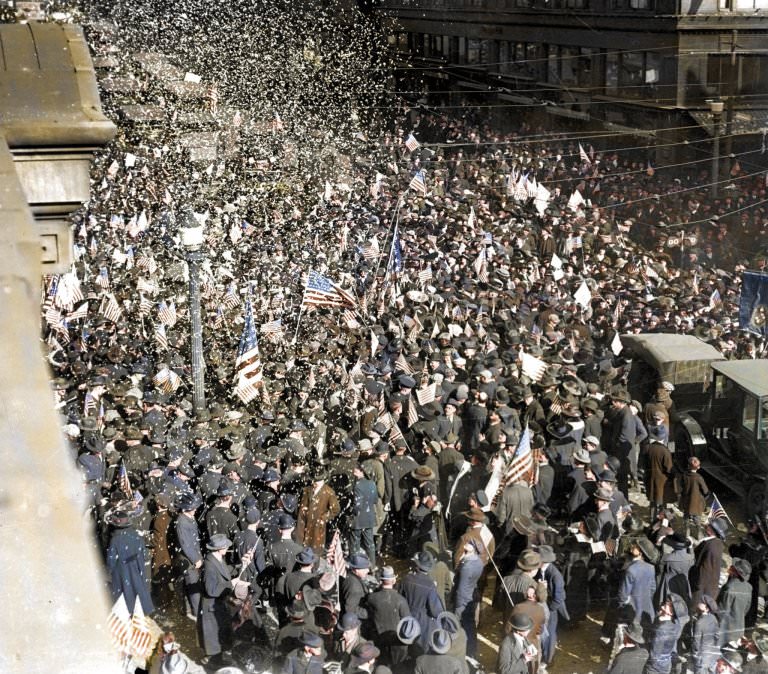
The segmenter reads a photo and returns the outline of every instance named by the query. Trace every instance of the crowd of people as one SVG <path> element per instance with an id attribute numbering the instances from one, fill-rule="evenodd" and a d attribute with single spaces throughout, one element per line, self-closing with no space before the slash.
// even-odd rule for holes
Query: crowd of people
<path id="1" fill-rule="evenodd" d="M 378 142 L 363 138 L 343 180 L 329 182 L 311 209 L 272 190 L 269 212 L 253 212 L 254 180 L 270 181 L 259 167 L 220 189 L 216 202 L 194 204 L 208 216 L 202 281 L 207 409 L 193 414 L 186 295 L 187 269 L 173 224 L 163 213 L 178 203 L 166 168 L 184 160 L 183 149 L 137 147 L 124 129 L 95 169 L 93 199 L 74 225 L 76 264 L 70 273 L 47 279 L 43 300 L 44 331 L 64 428 L 79 468 L 113 596 L 147 612 L 178 604 L 196 625 L 207 668 L 229 665 L 243 642 L 260 647 L 260 663 L 278 673 L 319 672 L 332 661 L 344 672 L 466 673 L 479 667 L 478 632 L 483 596 L 492 596 L 505 624 L 494 669 L 503 674 L 534 674 L 569 666 L 557 649 L 558 631 L 598 612 L 608 672 L 768 672 L 768 638 L 753 629 L 764 611 L 766 538 L 760 521 L 726 552 L 727 520 L 708 516 L 708 486 L 695 456 L 674 462 L 668 446 L 675 419 L 674 385 L 654 380 L 648 399 L 636 400 L 626 390 L 631 358 L 615 337 L 624 332 L 692 333 L 733 359 L 763 356 L 765 341 L 737 327 L 740 270 L 765 268 L 765 256 L 753 245 L 768 229 L 764 172 L 733 166 L 733 192 L 713 202 L 698 164 L 652 169 L 630 152 L 579 150 L 579 141 L 551 135 L 528 139 L 530 128 L 504 135 L 473 119 L 413 108 Z M 258 394 L 246 402 L 235 394 L 235 365 L 246 303 L 260 328 Z M 160 644 L 154 666 L 164 673 L 195 670 L 171 634 Z M 306 301 L 310 271 L 344 289 L 330 308 Z M 652 504 L 647 522 L 632 504 L 642 491 Z M 268 133 L 279 149 L 283 120 Z M 228 162 L 253 165 L 236 154 Z"/>

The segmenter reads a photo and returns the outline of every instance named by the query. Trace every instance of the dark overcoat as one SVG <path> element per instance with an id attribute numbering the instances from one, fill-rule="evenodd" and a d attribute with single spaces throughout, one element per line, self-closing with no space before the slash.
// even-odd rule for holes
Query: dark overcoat
<path id="1" fill-rule="evenodd" d="M 208 656 L 216 655 L 230 648 L 233 640 L 232 623 L 226 600 L 232 592 L 230 568 L 210 553 L 206 555 L 203 567 L 203 592 L 201 600 L 197 624 L 200 644 Z"/>
<path id="2" fill-rule="evenodd" d="M 112 597 L 115 601 L 123 594 L 129 611 L 133 612 L 137 596 L 140 600 L 144 613 L 149 614 L 154 611 L 154 607 L 149 590 L 146 575 L 146 548 L 143 540 L 139 533 L 132 528 L 114 529 L 107 552 L 107 557 L 106 561 L 110 576 L 110 582 Z"/>

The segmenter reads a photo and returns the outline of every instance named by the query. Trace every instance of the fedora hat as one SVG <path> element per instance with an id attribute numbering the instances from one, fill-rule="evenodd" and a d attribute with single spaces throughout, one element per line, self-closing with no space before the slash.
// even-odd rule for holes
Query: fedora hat
<path id="1" fill-rule="evenodd" d="M 608 489 L 604 488 L 600 488 L 594 493 L 594 498 L 601 501 L 609 502 L 613 502 L 613 495 Z"/>
<path id="2" fill-rule="evenodd" d="M 318 648 L 322 647 L 323 643 L 322 637 L 318 634 L 310 630 L 304 629 L 301 633 L 299 637 L 300 644 L 313 648 Z"/>
<path id="3" fill-rule="evenodd" d="M 643 635 L 642 627 L 637 623 L 632 622 L 624 631 L 624 635 L 636 644 L 641 645 L 645 643 Z"/>
<path id="4" fill-rule="evenodd" d="M 132 522 L 131 516 L 127 512 L 120 510 L 114 512 L 110 515 L 108 520 L 111 525 L 117 528 L 127 528 L 131 526 Z"/>
<path id="5" fill-rule="evenodd" d="M 535 533 L 535 528 L 532 519 L 525 515 L 515 515 L 512 519 L 512 525 L 516 532 L 522 535 L 529 536 Z"/>
<path id="6" fill-rule="evenodd" d="M 570 424 L 561 419 L 555 419 L 546 426 L 547 432 L 556 439 L 562 439 L 568 436 L 573 430 Z"/>
<path id="7" fill-rule="evenodd" d="M 469 520 L 473 522 L 486 522 L 486 515 L 480 508 L 474 507 L 463 513 L 465 517 Z"/>
<path id="8" fill-rule="evenodd" d="M 371 642 L 366 641 L 357 643 L 352 651 L 352 656 L 362 663 L 365 663 L 379 657 L 381 651 Z"/>
<path id="9" fill-rule="evenodd" d="M 342 615 L 337 624 L 336 627 L 339 631 L 346 631 L 358 628 L 361 626 L 361 621 L 357 613 L 351 612 L 347 612 Z"/>
<path id="10" fill-rule="evenodd" d="M 420 571 L 427 572 L 433 568 L 435 563 L 435 557 L 429 551 L 421 551 L 414 556 L 413 560 Z"/>
<path id="11" fill-rule="evenodd" d="M 232 546 L 232 542 L 226 535 L 222 534 L 214 534 L 209 541 L 206 546 L 207 550 L 216 551 L 225 550 Z"/>
<path id="12" fill-rule="evenodd" d="M 580 447 L 575 450 L 572 457 L 574 462 L 585 464 L 591 464 L 591 459 L 589 453 L 585 448 Z"/>
<path id="13" fill-rule="evenodd" d="M 381 567 L 379 574 L 379 579 L 383 581 L 386 580 L 388 581 L 396 579 L 396 575 L 394 570 L 392 566 L 385 565 Z"/>
<path id="14" fill-rule="evenodd" d="M 540 555 L 541 563 L 551 563 L 555 562 L 556 558 L 553 548 L 549 545 L 540 545 L 535 548 L 536 552 Z"/>
<path id="15" fill-rule="evenodd" d="M 370 569 L 370 560 L 366 555 L 362 554 L 352 554 L 347 562 L 347 566 L 351 569 Z"/>
<path id="16" fill-rule="evenodd" d="M 317 558 L 312 548 L 310 547 L 306 547 L 296 554 L 296 562 L 301 566 L 307 566 L 311 565 L 315 562 Z"/>
<path id="17" fill-rule="evenodd" d="M 415 642 L 421 635 L 421 627 L 419 622 L 412 616 L 406 616 L 399 621 L 396 630 L 399 641 L 405 645 L 409 645 Z"/>
<path id="18" fill-rule="evenodd" d="M 540 567 L 542 562 L 541 555 L 532 549 L 525 549 L 520 555 L 517 561 L 517 567 L 524 571 L 531 571 Z"/>
<path id="19" fill-rule="evenodd" d="M 734 558 L 732 563 L 732 567 L 742 580 L 747 580 L 750 578 L 752 571 L 752 565 L 746 559 Z"/>
<path id="20" fill-rule="evenodd" d="M 437 654 L 445 654 L 450 650 L 452 643 L 451 637 L 447 630 L 441 629 L 436 629 L 429 635 L 429 646 L 432 651 Z"/>
<path id="21" fill-rule="evenodd" d="M 410 474 L 414 479 L 420 482 L 423 481 L 429 481 L 435 479 L 435 474 L 428 466 L 422 465 L 412 470 Z"/>

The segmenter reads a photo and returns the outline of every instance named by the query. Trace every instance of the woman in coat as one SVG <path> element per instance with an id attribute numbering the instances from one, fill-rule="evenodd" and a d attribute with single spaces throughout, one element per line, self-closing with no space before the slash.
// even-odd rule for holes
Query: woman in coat
<path id="1" fill-rule="evenodd" d="M 679 595 L 671 594 L 667 600 L 661 605 L 654 625 L 650 643 L 649 657 L 642 674 L 670 674 L 673 663 L 673 657 L 677 652 L 677 644 L 682 632 L 683 628 L 688 621 L 688 612 L 685 602 Z"/>

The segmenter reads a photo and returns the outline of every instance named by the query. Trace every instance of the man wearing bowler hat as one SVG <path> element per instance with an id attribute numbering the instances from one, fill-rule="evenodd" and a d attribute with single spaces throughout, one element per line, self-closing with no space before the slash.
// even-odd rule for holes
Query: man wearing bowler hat
<path id="1" fill-rule="evenodd" d="M 397 665 L 407 657 L 407 647 L 400 642 L 397 636 L 397 627 L 402 618 L 410 615 L 410 610 L 405 599 L 394 587 L 397 578 L 392 566 L 383 566 L 380 571 L 379 578 L 381 585 L 379 589 L 368 595 L 366 602 L 368 616 L 366 624 L 370 627 L 366 634 L 376 635 L 376 641 L 382 652 L 382 662 L 387 665 Z"/>
<path id="2" fill-rule="evenodd" d="M 645 642 L 643 635 L 643 631 L 640 625 L 632 623 L 623 632 L 623 637 L 621 648 L 606 671 L 606 674 L 637 674 L 643 671 L 649 655 L 647 650 L 644 646 Z"/>
<path id="3" fill-rule="evenodd" d="M 527 638 L 533 626 L 533 622 L 527 615 L 518 614 L 509 622 L 509 631 L 501 643 L 498 654 L 496 671 L 505 674 L 529 674 L 529 663 L 536 661 L 536 653 Z"/>

